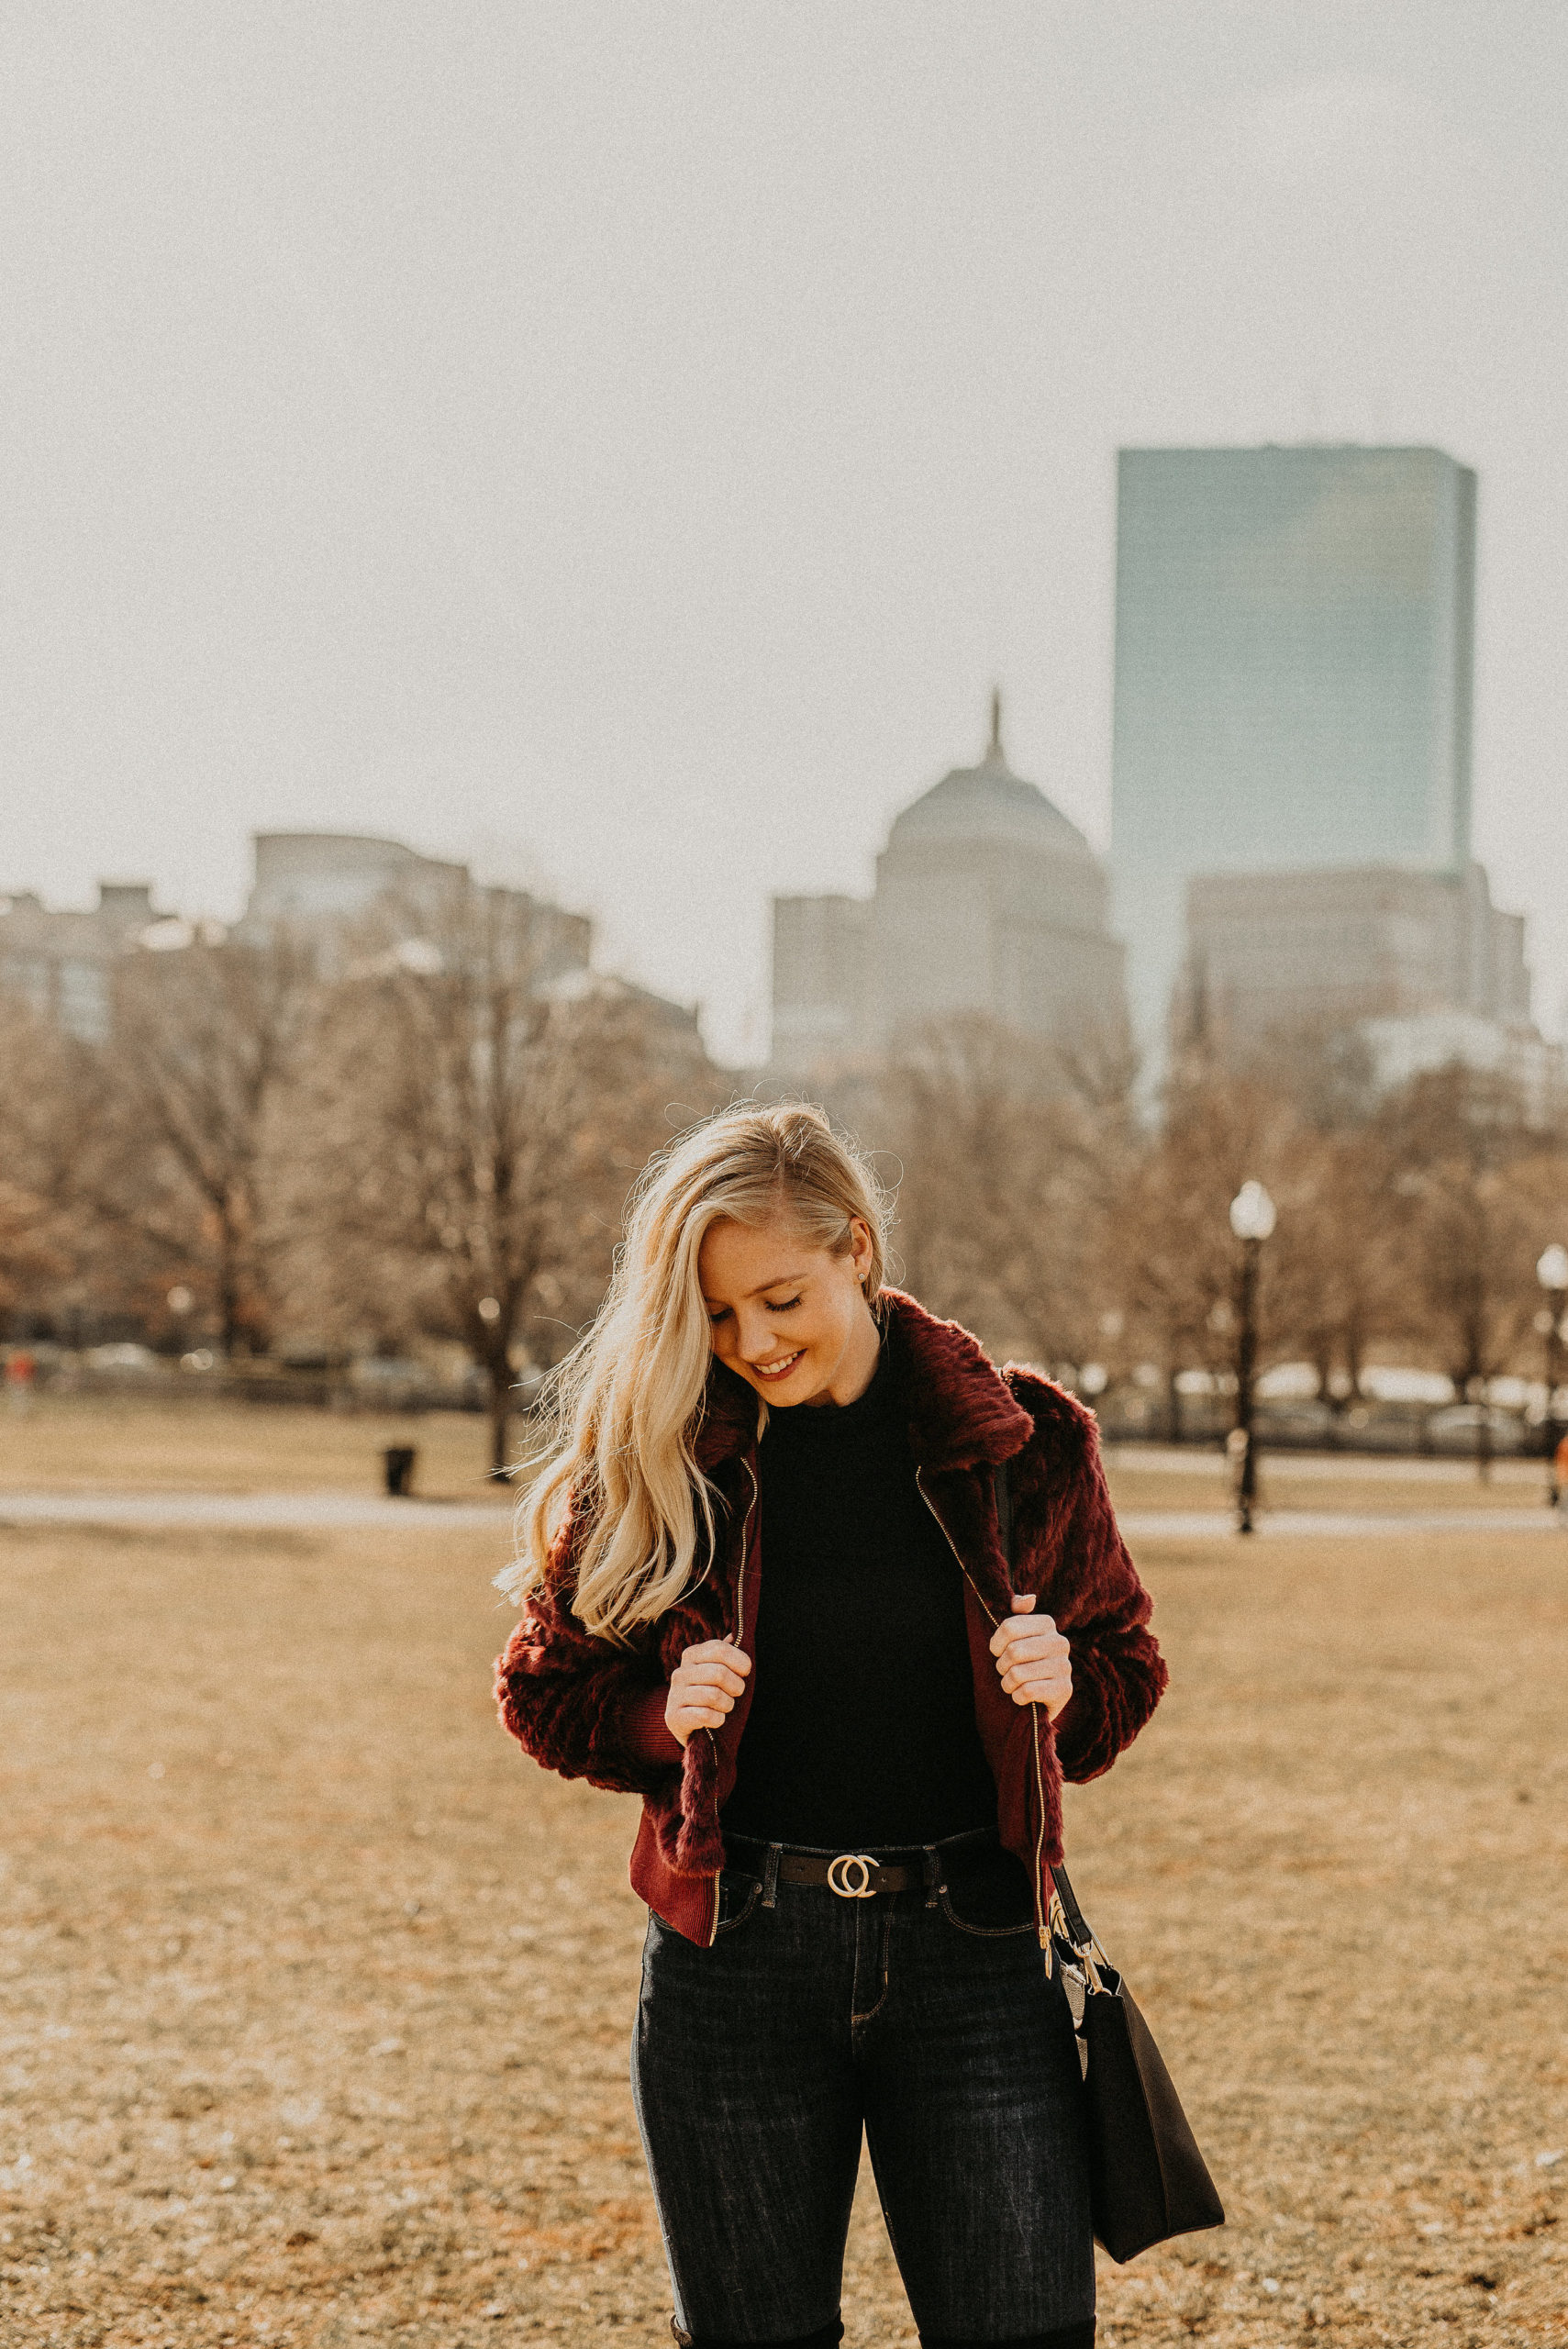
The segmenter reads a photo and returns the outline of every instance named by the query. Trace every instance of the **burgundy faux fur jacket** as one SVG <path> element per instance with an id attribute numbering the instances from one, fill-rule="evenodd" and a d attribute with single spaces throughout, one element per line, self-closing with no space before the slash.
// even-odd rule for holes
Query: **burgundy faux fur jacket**
<path id="1" fill-rule="evenodd" d="M 1152 1607 L 1114 1522 L 1092 1414 L 1059 1386 L 1030 1369 L 997 1371 L 967 1330 L 932 1317 L 907 1295 L 883 1291 L 887 1373 L 902 1400 L 919 1484 L 962 1566 L 977 1726 L 997 1785 L 1000 1836 L 1031 1871 L 1042 1913 L 1051 1890 L 1043 1872 L 1062 1855 L 1061 1783 L 1102 1774 L 1148 1720 L 1166 1685 L 1166 1668 L 1147 1626 Z M 640 1793 L 644 1809 L 629 1866 L 633 1887 L 663 1921 L 699 1944 L 714 1939 L 723 1854 L 719 1812 L 733 1786 L 755 1673 L 720 1731 L 694 1734 L 683 1753 L 662 1720 L 668 1680 L 686 1646 L 729 1633 L 743 1646 L 757 1618 L 762 1564 L 757 1506 L 758 1397 L 747 1383 L 715 1361 L 695 1451 L 720 1499 L 718 1556 L 676 1606 L 624 1647 L 589 1634 L 571 1611 L 579 1523 L 565 1523 L 546 1576 L 496 1666 L 501 1721 L 540 1765 L 606 1787 Z M 988 1642 L 1015 1590 L 1035 1594 L 1070 1642 L 1074 1693 L 1053 1726 L 1040 1707 L 1018 1708 L 1002 1688 Z M 993 1470 L 1008 1461 L 1015 1559 L 1011 1577 L 999 1542 Z"/>

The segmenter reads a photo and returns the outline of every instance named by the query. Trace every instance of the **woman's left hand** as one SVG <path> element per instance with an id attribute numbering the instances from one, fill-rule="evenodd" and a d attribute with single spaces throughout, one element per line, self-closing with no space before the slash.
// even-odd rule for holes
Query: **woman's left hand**
<path id="1" fill-rule="evenodd" d="M 1041 1704 L 1053 1722 L 1071 1698 L 1073 1686 L 1069 1644 L 1050 1615 L 1035 1615 L 1036 1597 L 1013 1597 L 1011 1619 L 999 1625 L 989 1643 L 1004 1688 L 1018 1705 Z"/>

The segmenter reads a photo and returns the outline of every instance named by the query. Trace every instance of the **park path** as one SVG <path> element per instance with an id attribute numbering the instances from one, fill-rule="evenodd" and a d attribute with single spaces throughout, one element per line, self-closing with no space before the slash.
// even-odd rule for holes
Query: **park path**
<path id="1" fill-rule="evenodd" d="M 1521 1508 L 1392 1511 L 1379 1513 L 1296 1510 L 1263 1511 L 1257 1516 L 1255 1531 L 1259 1535 L 1299 1539 L 1357 1539 L 1452 1532 L 1469 1534 L 1552 1532 L 1568 1544 L 1568 1518 L 1560 1518 L 1543 1505 L 1537 1512 Z M 1118 1512 L 1118 1522 L 1128 1540 L 1179 1538 L 1221 1539 L 1237 1535 L 1236 1519 L 1233 1511 L 1125 1511 Z"/>
<path id="2" fill-rule="evenodd" d="M 1259 1448 L 1271 1474 L 1284 1479 L 1330 1481 L 1351 1477 L 1358 1481 L 1435 1484 L 1475 1483 L 1477 1471 L 1473 1454 L 1364 1453 L 1347 1451 L 1315 1453 L 1273 1448 L 1265 1442 Z M 1218 1445 L 1190 1446 L 1106 1441 L 1103 1446 L 1107 1464 L 1115 1469 L 1213 1479 L 1223 1468 L 1223 1453 Z M 1499 1486 L 1542 1486 L 1546 1463 L 1539 1456 L 1495 1455 L 1490 1466 L 1491 1479 Z"/>
<path id="3" fill-rule="evenodd" d="M 509 1514 L 501 1499 L 478 1502 L 442 1501 L 328 1491 L 244 1494 L 75 1492 L 0 1492 L 0 1525 L 93 1525 L 134 1528 L 328 1530 L 394 1528 L 406 1531 L 486 1527 L 505 1538 Z M 1385 1513 L 1282 1510 L 1262 1513 L 1257 1530 L 1264 1537 L 1333 1540 L 1457 1532 L 1468 1535 L 1535 1531 L 1568 1539 L 1568 1520 L 1541 1508 L 1428 1509 Z M 1173 1539 L 1219 1540 L 1235 1534 L 1231 1511 L 1132 1510 L 1120 1512 L 1118 1521 L 1129 1540 Z"/>

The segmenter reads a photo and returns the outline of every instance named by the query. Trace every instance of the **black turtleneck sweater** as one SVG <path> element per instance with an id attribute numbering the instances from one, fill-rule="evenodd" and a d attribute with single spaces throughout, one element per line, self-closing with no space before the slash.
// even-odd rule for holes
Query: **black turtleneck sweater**
<path id="1" fill-rule="evenodd" d="M 851 1404 L 773 1408 L 761 1448 L 762 1571 L 760 1609 L 751 1640 L 755 1691 L 740 1747 L 738 1779 L 722 1814 L 726 1830 L 781 1842 L 866 1852 L 922 1843 L 996 1822 L 996 1792 L 975 1728 L 961 1570 L 942 1531 L 919 1495 L 905 1426 L 890 1387 L 885 1357 L 866 1393 Z"/>

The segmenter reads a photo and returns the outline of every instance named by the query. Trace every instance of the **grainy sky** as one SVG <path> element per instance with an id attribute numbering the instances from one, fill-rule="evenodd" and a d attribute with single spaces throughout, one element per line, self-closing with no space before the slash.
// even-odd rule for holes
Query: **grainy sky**
<path id="1" fill-rule="evenodd" d="M 171 907 L 232 915 L 244 899 L 251 829 L 373 829 L 544 885 L 599 917 L 604 959 L 705 1008 L 711 1042 L 738 1058 L 765 1043 L 769 892 L 866 886 L 891 815 L 953 763 L 979 754 L 991 682 L 1005 686 L 1009 754 L 1103 845 L 1108 831 L 1115 447 L 1359 438 L 1436 444 L 1479 469 L 1482 488 L 1475 833 L 1499 902 L 1529 912 L 1539 1012 L 1556 1030 L 1568 987 L 1568 193 L 1562 163 L 1568 13 L 1556 0 L 1095 0 L 1084 6 L 889 0 L 268 0 L 255 6 L 10 0 L 0 17 L 0 884 L 84 904 L 97 877 L 150 877 Z"/>

